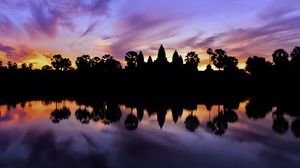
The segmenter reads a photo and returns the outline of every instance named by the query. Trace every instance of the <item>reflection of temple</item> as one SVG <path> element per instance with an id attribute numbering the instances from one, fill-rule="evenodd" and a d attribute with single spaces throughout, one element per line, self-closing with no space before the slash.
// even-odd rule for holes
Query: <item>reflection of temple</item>
<path id="1" fill-rule="evenodd" d="M 125 102 L 126 107 L 131 109 L 131 113 L 127 115 L 123 122 L 126 129 L 131 130 L 137 129 L 139 124 L 144 118 L 144 112 L 147 112 L 149 116 L 156 115 L 157 117 L 157 122 L 160 128 L 163 128 L 166 120 L 167 111 L 171 112 L 172 119 L 176 124 L 181 117 L 184 109 L 190 111 L 190 113 L 184 120 L 185 127 L 191 131 L 195 131 L 200 125 L 199 119 L 197 117 L 194 113 L 197 109 L 197 102 L 189 101 L 184 101 L 180 102 L 176 101 L 163 103 L 157 100 L 153 101 L 139 101 L 135 102 L 131 100 L 130 103 Z M 274 131 L 281 134 L 286 132 L 290 128 L 292 132 L 296 137 L 300 137 L 299 118 L 299 114 L 296 113 L 295 107 L 291 107 L 284 103 L 277 104 L 270 100 L 268 100 L 258 97 L 250 98 L 246 106 L 246 113 L 249 119 L 256 119 L 265 117 L 270 112 L 272 112 L 273 107 L 277 107 L 276 111 L 272 113 L 273 121 L 272 127 Z M 101 122 L 105 124 L 109 124 L 120 120 L 122 113 L 117 102 L 100 100 L 99 101 L 81 100 L 77 102 L 80 108 L 76 110 L 75 115 L 77 120 L 84 124 L 90 123 L 90 121 Z M 238 116 L 234 109 L 239 108 L 239 102 L 233 101 L 206 101 L 201 104 L 205 104 L 207 110 L 209 114 L 206 123 L 206 128 L 216 135 L 223 135 L 226 131 L 231 123 L 238 121 Z M 62 108 L 57 107 L 51 114 L 50 118 L 55 124 L 70 117 L 70 110 L 65 106 Z M 296 118 L 290 123 L 284 117 L 285 114 L 291 115 Z M 15 104 L 14 103 L 10 103 L 8 108 L 14 108 Z M 217 109 L 211 108 L 217 104 L 218 104 Z"/>

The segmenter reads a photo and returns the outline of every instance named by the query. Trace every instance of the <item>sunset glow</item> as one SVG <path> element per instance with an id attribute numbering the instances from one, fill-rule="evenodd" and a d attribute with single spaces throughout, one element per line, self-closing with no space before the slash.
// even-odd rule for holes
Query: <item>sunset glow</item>
<path id="1" fill-rule="evenodd" d="M 43 0 L 30 0 L 26 1 L 20 0 L 0 0 L 1 9 L 0 16 L 0 59 L 5 64 L 10 60 L 19 63 L 33 63 L 34 68 L 39 68 L 43 65 L 50 63 L 50 57 L 54 54 L 59 53 L 69 58 L 74 62 L 75 58 L 84 54 L 88 54 L 92 56 L 100 56 L 110 53 L 122 63 L 126 52 L 130 50 L 143 51 L 146 57 L 150 55 L 155 58 L 160 44 L 164 44 L 170 60 L 171 54 L 176 48 L 183 57 L 190 51 L 196 51 L 201 59 L 199 67 L 203 69 L 207 63 L 207 57 L 206 48 L 223 48 L 231 55 L 237 57 L 240 62 L 239 67 L 244 67 L 245 58 L 254 55 L 264 56 L 270 61 L 270 56 L 276 48 L 284 48 L 289 52 L 300 43 L 299 35 L 300 1 L 296 0 L 289 0 L 289 4 L 282 0 L 255 0 L 251 1 L 233 0 L 229 2 L 221 0 L 193 0 L 189 1 L 173 0 L 167 0 L 156 2 L 149 0 L 139 0 L 135 1 L 125 0 L 55 0 L 51 1 Z"/>

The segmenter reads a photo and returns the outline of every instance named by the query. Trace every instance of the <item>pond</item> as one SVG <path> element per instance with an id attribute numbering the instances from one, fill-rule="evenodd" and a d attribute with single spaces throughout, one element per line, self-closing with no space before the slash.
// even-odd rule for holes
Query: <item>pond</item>
<path id="1" fill-rule="evenodd" d="M 250 99 L 242 100 L 233 105 L 204 103 L 184 104 L 176 103 L 172 104 L 156 103 L 123 103 L 99 100 L 89 102 L 71 99 L 63 100 L 30 100 L 19 102 L 0 103 L 0 167 L 109 167 L 113 168 L 130 167 L 187 167 L 191 168 L 210 167 L 298 167 L 300 163 L 300 117 L 280 109 L 278 106 L 259 104 L 256 100 Z"/>

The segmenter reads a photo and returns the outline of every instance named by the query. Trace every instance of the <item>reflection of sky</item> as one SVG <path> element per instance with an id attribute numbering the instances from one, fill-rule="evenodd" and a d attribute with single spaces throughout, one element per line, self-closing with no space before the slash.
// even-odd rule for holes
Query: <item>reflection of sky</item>
<path id="1" fill-rule="evenodd" d="M 184 57 L 188 51 L 194 50 L 199 53 L 203 64 L 207 64 L 207 57 L 204 51 L 209 47 L 216 48 L 225 48 L 230 55 L 237 56 L 243 63 L 246 56 L 260 55 L 270 58 L 271 53 L 277 48 L 284 48 L 290 51 L 294 46 L 299 44 L 299 33 L 300 2 L 296 0 L 254 0 L 250 1 L 234 0 L 229 1 L 219 0 L 191 0 L 187 1 L 179 0 L 167 0 L 156 2 L 149 0 L 87 0 L 83 1 L 77 0 L 69 1 L 54 0 L 50 1 L 42 0 L 30 0 L 26 1 L 20 0 L 0 0 L 0 7 L 0 60 L 4 61 L 13 60 L 19 62 L 32 62 L 37 68 L 50 62 L 49 56 L 60 53 L 73 59 L 83 54 L 89 54 L 93 56 L 101 56 L 109 52 L 118 59 L 123 60 L 125 53 L 130 50 L 143 50 L 146 56 L 151 55 L 155 57 L 159 44 L 165 44 L 169 58 L 176 47 Z"/>
<path id="2" fill-rule="evenodd" d="M 1 115 L 0 124 L 0 167 L 70 167 L 295 167 L 299 165 L 300 153 L 299 139 L 295 138 L 290 131 L 283 135 L 276 134 L 272 129 L 272 117 L 270 112 L 265 119 L 254 120 L 248 119 L 245 113 L 245 102 L 240 104 L 240 108 L 236 111 L 239 117 L 238 123 L 230 123 L 225 135 L 220 137 L 213 134 L 205 128 L 209 116 L 205 106 L 199 105 L 194 113 L 200 121 L 200 127 L 194 132 L 187 131 L 184 126 L 184 121 L 190 112 L 185 110 L 183 114 L 176 124 L 172 120 L 172 116 L 169 111 L 166 117 L 166 121 L 162 129 L 158 125 L 155 115 L 149 117 L 146 111 L 136 131 L 127 131 L 124 126 L 124 120 L 131 110 L 123 105 L 120 106 L 123 114 L 120 121 L 109 125 L 105 125 L 91 121 L 89 125 L 83 125 L 75 118 L 74 113 L 78 106 L 72 101 L 65 101 L 65 105 L 70 108 L 72 113 L 69 120 L 64 120 L 57 124 L 53 124 L 49 118 L 51 111 L 55 109 L 55 103 L 47 104 L 38 101 L 26 102 L 23 109 L 18 103 L 15 108 L 7 108 L 7 106 L 0 106 Z M 211 117 L 216 116 L 217 106 L 212 106 Z M 285 116 L 289 122 L 293 121 L 291 117 Z M 57 105 L 62 108 L 63 103 Z M 132 114 L 136 114 L 135 109 Z"/>

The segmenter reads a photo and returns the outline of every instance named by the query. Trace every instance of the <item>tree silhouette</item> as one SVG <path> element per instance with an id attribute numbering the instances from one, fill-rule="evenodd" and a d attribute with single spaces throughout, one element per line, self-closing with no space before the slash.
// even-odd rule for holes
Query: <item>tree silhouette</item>
<path id="1" fill-rule="evenodd" d="M 234 57 L 230 56 L 226 56 L 228 57 L 224 57 L 224 71 L 228 72 L 232 72 L 238 70 L 238 66 L 237 68 L 238 63 L 238 59 Z"/>
<path id="2" fill-rule="evenodd" d="M 138 56 L 137 52 L 133 51 L 130 51 L 126 53 L 125 60 L 127 63 L 127 67 L 125 67 L 129 70 L 134 70 L 136 68 L 137 64 L 137 56 Z"/>
<path id="3" fill-rule="evenodd" d="M 31 63 L 28 64 L 28 67 L 26 63 L 22 63 L 21 65 L 21 69 L 24 70 L 32 70 L 33 64 Z"/>
<path id="4" fill-rule="evenodd" d="M 55 70 L 60 71 L 66 71 L 70 69 L 71 67 L 71 62 L 68 58 L 64 58 L 59 54 L 57 54 L 53 56 L 51 60 L 51 64 Z"/>
<path id="5" fill-rule="evenodd" d="M 155 63 L 160 65 L 164 65 L 168 63 L 164 47 L 162 46 L 164 45 L 161 45 L 158 51 L 158 55 L 156 61 L 155 59 Z"/>
<path id="6" fill-rule="evenodd" d="M 290 55 L 291 59 L 291 64 L 292 62 L 293 69 L 296 73 L 297 70 L 299 73 L 300 65 L 300 47 L 295 47 L 291 53 Z"/>
<path id="7" fill-rule="evenodd" d="M 259 76 L 263 76 L 270 71 L 271 67 L 271 63 L 265 60 L 265 58 L 257 56 L 252 56 L 247 59 L 246 64 L 245 70 L 252 74 L 250 75 Z"/>
<path id="8" fill-rule="evenodd" d="M 91 66 L 92 70 L 100 72 L 102 71 L 103 72 L 105 68 L 104 69 L 104 64 L 102 59 L 98 57 L 95 57 L 91 59 Z"/>
<path id="9" fill-rule="evenodd" d="M 101 61 L 103 62 L 104 66 L 104 71 L 107 72 L 116 72 L 122 69 L 121 63 L 113 58 L 114 57 L 108 54 L 103 56 Z"/>
<path id="10" fill-rule="evenodd" d="M 213 63 L 219 70 L 223 69 L 225 65 L 225 59 L 228 57 L 226 53 L 223 49 L 216 49 L 214 52 L 210 47 L 207 51 L 207 52 L 210 56 Z"/>
<path id="11" fill-rule="evenodd" d="M 28 64 L 28 69 L 31 70 L 32 70 L 33 66 L 33 64 L 31 63 Z"/>
<path id="12" fill-rule="evenodd" d="M 212 64 L 211 63 L 211 56 L 215 55 L 214 54 L 214 51 L 210 48 L 207 49 L 207 53 L 209 56 L 208 62 L 209 61 L 208 65 Z"/>
<path id="13" fill-rule="evenodd" d="M 53 70 L 52 66 L 46 65 L 44 65 L 44 67 L 43 65 L 41 69 L 44 71 L 49 71 Z"/>
<path id="14" fill-rule="evenodd" d="M 75 62 L 78 70 L 83 71 L 87 71 L 91 69 L 92 68 L 92 64 L 91 57 L 88 55 L 82 55 L 81 57 L 77 57 L 76 61 Z"/>
<path id="15" fill-rule="evenodd" d="M 185 60 L 186 62 L 186 67 L 190 70 L 197 71 L 197 67 L 200 62 L 200 60 L 198 56 L 199 55 L 194 52 L 189 52 L 186 56 Z"/>
<path id="16" fill-rule="evenodd" d="M 62 56 L 59 54 L 57 54 L 53 56 L 51 60 L 51 64 L 55 70 L 61 70 L 62 68 Z"/>
<path id="17" fill-rule="evenodd" d="M 71 69 L 72 69 L 71 66 L 71 61 L 67 58 L 63 58 L 61 63 L 62 65 L 62 69 L 63 71 L 67 71 Z"/>
<path id="18" fill-rule="evenodd" d="M 277 49 L 272 55 L 273 61 L 277 67 L 278 66 L 281 67 L 281 68 L 287 66 L 289 61 L 288 59 L 289 55 L 284 49 Z"/>
<path id="19" fill-rule="evenodd" d="M 291 53 L 290 55 L 292 63 L 294 61 L 298 62 L 299 60 L 300 62 L 300 47 L 295 47 Z"/>
<path id="20" fill-rule="evenodd" d="M 16 63 L 11 61 L 8 61 L 8 69 L 10 70 L 14 70 L 18 69 L 18 67 Z"/>
<path id="21" fill-rule="evenodd" d="M 28 69 L 27 68 L 27 64 L 26 63 L 22 63 L 21 65 L 21 69 L 24 70 Z"/>

